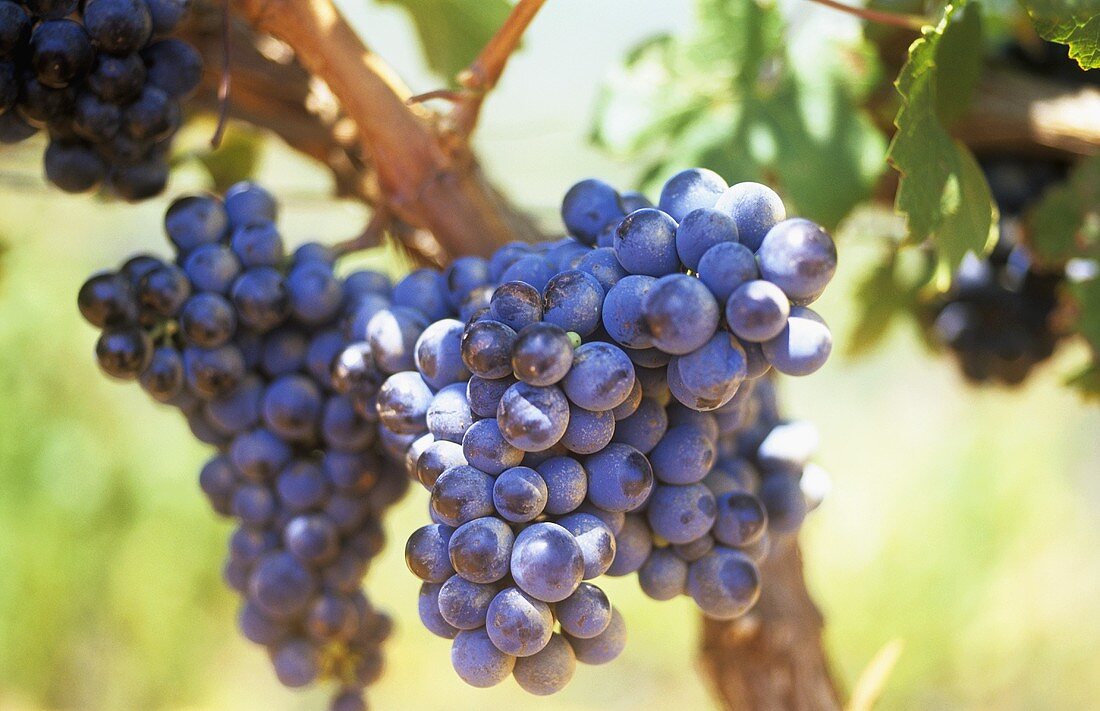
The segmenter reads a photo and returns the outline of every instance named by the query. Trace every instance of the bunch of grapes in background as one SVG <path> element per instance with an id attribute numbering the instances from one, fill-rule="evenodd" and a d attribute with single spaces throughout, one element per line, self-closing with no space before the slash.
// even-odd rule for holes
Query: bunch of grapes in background
<path id="1" fill-rule="evenodd" d="M 777 194 L 759 183 L 728 184 L 709 170 L 680 172 L 665 184 L 656 208 L 639 194 L 622 194 L 598 179 L 579 182 L 565 197 L 561 211 L 569 237 L 542 245 L 508 244 L 486 259 L 463 256 L 443 273 L 416 271 L 394 288 L 405 296 L 404 306 L 374 315 L 358 348 L 403 371 L 386 378 L 375 398 L 383 431 L 408 443 L 406 472 L 430 491 L 430 523 L 414 532 L 405 548 L 408 566 L 422 580 L 419 615 L 429 631 L 452 640 L 452 663 L 460 677 L 474 686 L 492 686 L 511 676 L 531 694 L 551 694 L 567 685 L 578 663 L 610 662 L 625 647 L 625 622 L 595 581 L 602 575 L 639 573 L 644 591 L 661 600 L 688 593 L 711 618 L 731 619 L 747 613 L 760 594 L 758 562 L 765 555 L 769 513 L 781 534 L 796 530 L 808 508 L 799 484 L 817 440 L 811 427 L 778 421 L 766 372 L 806 375 L 822 367 L 831 349 L 831 335 L 820 316 L 809 308 L 836 271 L 836 250 L 829 235 L 808 220 L 788 218 Z M 437 319 L 414 340 L 412 319 L 424 313 Z"/>
<path id="2" fill-rule="evenodd" d="M 1045 190 L 1065 180 L 1069 166 L 1060 162 L 1018 155 L 989 155 L 981 158 L 981 163 L 1001 215 L 999 240 L 990 254 L 982 259 L 969 253 L 953 276 L 950 288 L 933 306 L 933 335 L 950 349 L 966 378 L 974 383 L 995 382 L 1013 386 L 1022 383 L 1035 365 L 1051 357 L 1064 333 L 1058 322 L 1059 293 L 1064 280 L 1064 269 L 1044 270 L 1035 264 L 1023 239 L 1026 229 L 1023 217 L 1027 210 L 1041 198 Z"/>
<path id="3" fill-rule="evenodd" d="M 365 709 L 361 691 L 382 673 L 381 643 L 388 635 L 392 622 L 373 608 L 361 590 L 362 577 L 384 543 L 380 517 L 407 490 L 407 482 L 378 433 L 373 395 L 388 372 L 386 363 L 348 345 L 359 338 L 364 321 L 390 304 L 391 284 L 385 275 L 361 270 L 342 279 L 333 274 L 335 257 L 329 248 L 309 242 L 287 257 L 275 220 L 277 205 L 267 191 L 245 182 L 230 189 L 223 200 L 204 194 L 179 199 L 166 211 L 165 228 L 176 254 L 172 262 L 147 255 L 134 256 L 117 270 L 93 275 L 80 290 L 79 307 L 86 320 L 103 331 L 95 347 L 98 364 L 111 377 L 136 381 L 156 401 L 180 409 L 197 438 L 218 450 L 202 469 L 198 482 L 217 512 L 236 520 L 223 577 L 243 598 L 238 624 L 244 637 L 268 649 L 277 676 L 286 686 L 299 687 L 320 679 L 334 679 L 342 689 L 333 704 L 334 711 Z"/>
<path id="4" fill-rule="evenodd" d="M 112 193 L 125 200 L 140 200 L 162 193 L 167 181 L 170 141 L 182 122 L 179 102 L 199 84 L 203 64 L 197 51 L 184 41 L 169 37 L 187 13 L 188 0 L 30 0 L 23 2 L 0 0 L 0 143 L 20 143 L 43 129 L 50 139 L 43 159 L 48 180 L 66 192 L 85 192 L 105 184 Z"/>

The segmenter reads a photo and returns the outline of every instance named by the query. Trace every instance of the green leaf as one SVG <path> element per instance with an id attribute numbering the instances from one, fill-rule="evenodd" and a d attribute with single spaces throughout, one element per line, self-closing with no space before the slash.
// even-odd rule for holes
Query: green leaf
<path id="1" fill-rule="evenodd" d="M 384 3 L 400 6 L 408 13 L 415 26 L 422 48 L 430 69 L 440 76 L 448 79 L 452 78 L 473 61 L 477 54 L 508 17 L 512 6 L 506 0 L 379 0 Z"/>
<path id="2" fill-rule="evenodd" d="M 1029 217 L 1029 232 L 1034 253 L 1040 261 L 1050 264 L 1059 264 L 1071 258 L 1096 255 L 1100 252 L 1100 156 L 1094 156 L 1079 163 L 1065 183 L 1048 190 Z"/>
<path id="3" fill-rule="evenodd" d="M 953 139 L 944 127 L 941 117 L 957 115 L 961 103 L 965 105 L 965 87 L 949 88 L 956 74 L 954 67 L 967 48 L 980 47 L 980 20 L 966 19 L 978 13 L 978 6 L 962 7 L 956 5 L 947 7 L 940 25 L 926 30 L 925 35 L 911 46 L 908 59 L 897 79 L 896 87 L 902 98 L 902 105 L 895 119 L 897 131 L 889 149 L 888 158 L 901 175 L 895 203 L 896 209 L 908 219 L 909 243 L 915 244 L 930 240 L 935 246 L 942 274 L 953 270 L 968 251 L 981 252 L 996 238 L 996 213 L 987 183 L 974 157 L 962 143 Z M 972 72 L 962 72 L 960 81 L 972 83 Z"/>
<path id="4" fill-rule="evenodd" d="M 1100 68 L 1100 0 L 1021 0 L 1037 31 L 1044 39 L 1068 45 L 1070 49 L 1069 54 L 1085 69 Z"/>
<path id="5" fill-rule="evenodd" d="M 603 87 L 591 136 L 598 145 L 642 164 L 643 187 L 653 187 L 678 169 L 695 165 L 713 169 L 732 182 L 759 180 L 776 186 L 789 201 L 788 213 L 806 216 L 832 228 L 857 204 L 869 197 L 874 183 L 884 167 L 885 140 L 861 105 L 876 81 L 876 57 L 861 40 L 833 34 L 829 28 L 787 25 L 775 4 L 745 0 L 699 0 L 699 28 L 692 36 L 651 38 L 634 49 Z"/>
<path id="6" fill-rule="evenodd" d="M 922 308 L 921 293 L 933 276 L 932 263 L 922 254 L 910 250 L 904 253 L 900 252 L 897 244 L 890 241 L 881 260 L 870 269 L 855 289 L 856 315 L 855 324 L 847 340 L 846 355 L 855 356 L 865 354 L 879 345 L 897 316 L 904 314 L 919 315 Z M 913 258 L 906 262 L 905 256 Z"/>
<path id="7" fill-rule="evenodd" d="M 1088 280 L 1071 284 L 1070 291 L 1076 301 L 1078 316 L 1075 326 L 1076 330 L 1090 346 L 1092 353 L 1092 363 L 1087 369 L 1073 378 L 1070 382 L 1085 394 L 1095 396 L 1100 395 L 1100 276 Z"/>

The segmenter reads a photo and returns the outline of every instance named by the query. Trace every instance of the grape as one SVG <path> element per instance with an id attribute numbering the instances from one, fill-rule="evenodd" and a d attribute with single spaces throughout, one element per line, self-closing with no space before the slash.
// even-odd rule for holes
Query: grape
<path id="1" fill-rule="evenodd" d="M 529 325 L 520 330 L 512 346 L 511 364 L 514 376 L 524 383 L 536 386 L 550 386 L 561 380 L 569 371 L 574 359 L 573 345 L 565 331 L 560 327 L 550 323 L 541 322 Z"/>
<path id="2" fill-rule="evenodd" d="M 594 244 L 598 235 L 607 225 L 618 222 L 625 214 L 624 207 L 616 190 L 608 184 L 596 179 L 589 179 L 580 182 L 571 187 L 563 199 L 561 210 L 562 220 L 568 232 L 581 242 L 590 245 Z"/>
<path id="3" fill-rule="evenodd" d="M 555 633 L 543 649 L 532 655 L 516 659 L 513 675 L 520 687 L 529 693 L 540 696 L 551 695 L 563 689 L 572 678 L 576 665 L 576 656 L 570 644 L 560 635 Z"/>
<path id="4" fill-rule="evenodd" d="M 436 481 L 432 490 L 431 505 L 434 515 L 442 522 L 455 527 L 477 518 L 494 514 L 492 491 L 494 480 L 488 475 L 471 466 L 459 465 L 445 470 Z"/>
<path id="5" fill-rule="evenodd" d="M 555 272 L 553 265 L 546 259 L 539 255 L 533 254 L 522 257 L 507 268 L 501 276 L 501 280 L 506 283 L 521 283 L 533 287 L 538 293 L 543 290 Z"/>
<path id="6" fill-rule="evenodd" d="M 106 164 L 93 150 L 79 143 L 69 143 L 55 140 L 50 142 L 44 155 L 45 172 L 48 179 L 66 192 L 74 193 L 87 192 L 98 186 L 106 178 Z"/>
<path id="7" fill-rule="evenodd" d="M 764 355 L 776 370 L 787 375 L 808 375 L 820 369 L 828 359 L 832 348 L 832 336 L 825 322 L 817 313 L 806 307 L 796 306 L 791 308 L 790 316 L 782 332 L 776 337 L 761 344 Z"/>
<path id="8" fill-rule="evenodd" d="M 755 280 L 744 283 L 731 294 L 726 304 L 725 313 L 726 321 L 730 329 L 739 339 L 752 342 L 760 342 L 768 340 L 778 335 L 786 325 L 790 310 L 788 298 L 780 288 L 770 281 L 762 280 Z"/>
<path id="9" fill-rule="evenodd" d="M 452 310 L 458 309 L 469 294 L 476 288 L 487 285 L 490 281 L 489 264 L 484 258 L 473 256 L 463 256 L 455 259 L 448 268 L 444 271 L 443 278 L 450 306 Z"/>
<path id="10" fill-rule="evenodd" d="M 744 553 L 724 547 L 718 547 L 689 565 L 687 591 L 706 616 L 718 619 L 730 619 L 744 614 L 756 603 L 760 593 L 760 579 L 756 566 Z"/>
<path id="11" fill-rule="evenodd" d="M 673 544 L 687 543 L 707 533 L 715 523 L 717 512 L 716 498 L 707 487 L 700 483 L 685 485 L 659 485 L 655 487 L 647 505 L 648 521 L 653 532 Z"/>
<path id="12" fill-rule="evenodd" d="M 678 377 L 685 391 L 695 398 L 715 403 L 715 407 L 728 401 L 737 390 L 747 374 L 746 355 L 738 342 L 725 333 L 718 333 L 701 348 L 689 354 L 674 359 L 669 366 L 670 379 L 669 386 L 673 388 L 673 374 Z M 696 403 L 681 400 L 682 404 L 695 409 L 714 409 L 709 406 L 705 408 Z M 672 393 L 679 400 L 676 389 Z"/>
<path id="13" fill-rule="evenodd" d="M 453 319 L 438 320 L 426 328 L 415 344 L 414 361 L 417 369 L 430 387 L 438 389 L 448 384 L 466 380 L 471 376 L 462 359 L 462 338 L 464 327 L 461 322 Z"/>
<path id="14" fill-rule="evenodd" d="M 569 417 L 568 403 L 562 391 L 555 386 L 539 387 L 520 382 L 507 388 L 498 407 L 497 422 L 504 438 L 513 446 L 524 451 L 539 451 L 548 448 L 560 440 L 568 425 Z"/>
<path id="15" fill-rule="evenodd" d="M 437 636 L 454 640 L 460 631 L 449 624 L 442 616 L 439 609 L 438 597 L 442 584 L 423 583 L 420 589 L 418 600 L 418 611 L 421 621 L 428 630 Z M 462 672 L 456 666 L 456 671 Z"/>
<path id="16" fill-rule="evenodd" d="M 638 570 L 648 557 L 653 547 L 653 535 L 643 516 L 636 514 L 627 514 L 624 519 L 622 527 L 616 534 L 616 554 L 612 564 L 607 571 L 607 575 L 616 576 L 627 575 Z"/>
<path id="17" fill-rule="evenodd" d="M 80 24 L 68 19 L 57 19 L 43 21 L 34 30 L 30 39 L 30 60 L 37 79 L 43 85 L 53 88 L 62 88 L 77 80 L 81 79 L 91 71 L 95 58 L 95 52 L 88 34 Z"/>
<path id="18" fill-rule="evenodd" d="M 650 208 L 644 208 L 629 215 L 620 222 L 614 235 L 614 248 L 616 257 L 624 269 L 631 274 L 655 277 L 676 272 L 680 266 L 675 244 L 676 226 L 675 220 L 662 211 Z"/>
<path id="19" fill-rule="evenodd" d="M 575 269 L 558 273 L 548 282 L 543 294 L 544 321 L 559 327 L 565 331 L 571 331 L 583 337 L 591 335 L 600 325 L 602 305 L 604 297 L 604 289 L 594 275 Z"/>
<path id="20" fill-rule="evenodd" d="M 433 396 L 432 392 L 421 376 L 414 371 L 403 371 L 390 376 L 383 384 L 378 395 L 378 412 L 381 420 L 389 430 L 401 434 L 416 434 L 427 429 L 426 418 Z"/>
<path id="21" fill-rule="evenodd" d="M 767 525 L 767 515 L 761 502 L 754 496 L 748 493 L 732 491 L 717 498 L 717 516 L 713 530 L 715 538 L 722 544 L 734 547 L 745 547 L 755 543 L 764 535 Z"/>
<path id="22" fill-rule="evenodd" d="M 589 475 L 588 498 L 596 506 L 612 512 L 624 512 L 634 510 L 643 504 L 653 488 L 653 476 L 650 464 L 641 452 L 627 444 L 611 443 L 602 451 L 586 458 L 584 466 Z"/>
<path id="23" fill-rule="evenodd" d="M 837 264 L 837 253 L 832 239 L 821 227 L 808 220 L 797 218 L 781 222 L 768 231 L 757 252 L 757 257 L 762 278 L 775 284 L 797 305 L 807 305 L 818 298 L 834 275 Z"/>
<path id="24" fill-rule="evenodd" d="M 394 286 L 393 293 L 393 301 L 395 305 L 418 310 L 430 321 L 435 321 L 446 317 L 450 312 L 449 297 L 444 279 L 437 271 L 429 269 L 420 269 L 412 272 Z"/>
<path id="25" fill-rule="evenodd" d="M 692 352 L 703 346 L 713 335 L 718 324 L 719 314 L 718 304 L 708 289 L 698 279 L 680 274 L 673 274 L 658 279 L 644 295 L 641 304 L 642 319 L 655 347 L 667 353 L 680 355 Z"/>
<path id="26" fill-rule="evenodd" d="M 191 344 L 205 348 L 216 348 L 227 343 L 236 329 L 236 312 L 232 305 L 222 296 L 211 293 L 200 293 L 192 296 L 184 303 L 180 311 L 179 320 L 181 331 L 185 339 Z"/>
<path id="27" fill-rule="evenodd" d="M 464 435 L 473 423 L 474 418 L 466 398 L 466 387 L 464 383 L 454 383 L 440 390 L 431 400 L 428 406 L 425 419 L 428 429 L 436 439 L 451 441 L 458 443 L 462 442 Z"/>
<path id="28" fill-rule="evenodd" d="M 519 259 L 533 252 L 533 248 L 530 244 L 523 242 L 512 242 L 500 247 L 490 258 L 488 264 L 490 282 L 499 282 L 502 275 L 506 269 Z"/>
<path id="29" fill-rule="evenodd" d="M 256 183 L 245 181 L 231 186 L 225 193 L 224 206 L 231 223 L 236 227 L 270 223 L 275 222 L 278 212 L 276 199 L 265 189 Z M 160 0 L 161 3 L 184 2 L 187 0 Z M 157 1 L 146 0 L 153 9 Z M 383 292 L 389 294 L 388 280 Z"/>
<path id="30" fill-rule="evenodd" d="M 676 221 L 684 220 L 689 213 L 700 208 L 711 208 L 728 187 L 722 177 L 710 170 L 699 168 L 694 168 L 679 172 L 668 180 L 662 188 L 659 203 L 660 209 L 667 213 Z"/>
<path id="31" fill-rule="evenodd" d="M 108 326 L 124 325 L 137 319 L 137 305 L 128 284 L 121 276 L 114 272 L 101 272 L 88 279 L 81 288 L 78 297 L 78 307 L 85 320 L 95 327 L 102 329 Z"/>
<path id="32" fill-rule="evenodd" d="M 138 97 L 123 111 L 123 130 L 131 139 L 141 142 L 157 142 L 165 139 L 177 130 L 180 124 L 180 107 L 162 90 L 147 83 Z"/>
<path id="33" fill-rule="evenodd" d="M 452 665 L 459 677 L 469 685 L 480 688 L 486 688 L 497 685 L 506 679 L 513 671 L 516 661 L 515 657 L 501 652 L 491 639 L 485 628 L 457 632 L 455 636 L 451 654 Z"/>
<path id="34" fill-rule="evenodd" d="M 611 410 L 613 417 L 616 422 L 624 419 L 636 412 L 643 398 L 643 390 L 640 382 L 636 378 L 634 384 L 626 400 Z"/>
<path id="35" fill-rule="evenodd" d="M 133 379 L 138 377 L 151 361 L 153 353 L 153 346 L 147 335 L 138 329 L 130 328 L 106 330 L 96 343 L 96 358 L 101 369 L 110 376 L 122 379 Z"/>
<path id="36" fill-rule="evenodd" d="M 701 259 L 713 246 L 727 242 L 736 244 L 738 236 L 736 223 L 727 213 L 707 207 L 703 207 L 694 210 L 684 216 L 677 227 L 676 236 L 676 247 L 680 260 L 687 269 L 699 271 Z"/>
<path id="37" fill-rule="evenodd" d="M 552 603 L 565 599 L 577 588 L 583 577 L 585 566 L 582 550 L 573 536 L 565 528 L 553 523 L 543 522 L 533 524 L 523 530 L 516 536 L 511 555 L 511 572 L 516 584 L 527 594 L 539 600 Z"/>
<path id="38" fill-rule="evenodd" d="M 644 397 L 635 412 L 631 415 L 617 422 L 613 442 L 625 444 L 642 454 L 647 454 L 654 448 L 664 435 L 667 430 L 667 415 L 663 406 L 655 398 Z"/>
<path id="39" fill-rule="evenodd" d="M 522 466 L 515 466 L 503 471 L 496 479 L 493 490 L 493 499 L 497 513 L 506 520 L 515 523 L 521 523 L 533 520 L 541 514 L 545 507 L 548 495 L 547 484 L 535 470 Z"/>
<path id="40" fill-rule="evenodd" d="M 625 621 L 618 609 L 612 609 L 610 623 L 604 631 L 594 637 L 587 639 L 575 637 L 566 634 L 566 639 L 575 652 L 577 661 L 584 664 L 595 665 L 608 663 L 620 655 L 626 644 L 626 628 Z"/>
<path id="41" fill-rule="evenodd" d="M 499 592 L 493 599 L 488 608 L 485 629 L 489 638 L 497 649 L 506 654 L 519 657 L 532 655 L 544 648 L 551 638 L 554 620 L 550 607 L 546 603 L 516 587 L 507 587 Z"/>
<path id="42" fill-rule="evenodd" d="M 282 239 L 278 231 L 272 223 L 258 222 L 260 223 L 247 223 L 236 228 L 232 233 L 230 239 L 230 245 L 232 250 L 245 267 L 277 267 L 284 257 L 284 247 Z"/>
<path id="43" fill-rule="evenodd" d="M 510 376 L 496 379 L 485 379 L 473 374 L 467 384 L 467 399 L 474 414 L 479 417 L 488 418 L 495 417 L 500 401 L 505 391 L 517 381 Z"/>
<path id="44" fill-rule="evenodd" d="M 0 3 L 0 56 L 9 57 L 29 39 L 32 27 L 32 21 L 26 10 L 17 3 L 6 0 Z"/>
<path id="45" fill-rule="evenodd" d="M 679 485 L 690 484 L 700 481 L 711 471 L 716 459 L 717 424 L 715 424 L 713 436 L 694 424 L 684 424 L 670 427 L 651 452 L 649 456 L 654 475 L 662 483 Z"/>
<path id="46" fill-rule="evenodd" d="M 579 462 L 567 457 L 553 457 L 539 464 L 536 469 L 544 481 L 547 489 L 547 495 L 544 511 L 549 514 L 560 515 L 574 511 L 584 500 L 587 493 L 588 479 L 586 472 Z"/>
<path id="47" fill-rule="evenodd" d="M 519 464 L 523 457 L 523 452 L 515 447 L 504 438 L 496 419 L 489 418 L 477 421 L 470 425 L 463 437 L 462 444 L 462 454 L 468 463 L 486 473 L 493 476 Z"/>
<path id="48" fill-rule="evenodd" d="M 570 405 L 568 425 L 559 443 L 572 453 L 581 454 L 592 454 L 601 450 L 612 440 L 615 430 L 615 422 L 614 415 L 609 411 L 596 412 Z"/>
<path id="49" fill-rule="evenodd" d="M 312 380 L 303 376 L 293 375 L 284 375 L 272 382 L 265 392 L 263 402 L 263 419 L 268 428 L 279 436 L 290 441 L 307 440 L 314 436 L 322 409 L 322 395 Z"/>
<path id="50" fill-rule="evenodd" d="M 620 280 L 628 275 L 618 260 L 612 247 L 601 247 L 587 253 L 577 264 L 576 270 L 589 274 L 595 278 L 602 288 L 605 294 Z M 551 284 L 548 282 L 548 295 Z"/>
<path id="51" fill-rule="evenodd" d="M 635 367 L 636 380 L 641 386 L 643 401 L 649 399 L 653 403 L 646 404 L 646 408 L 664 407 L 670 404 L 672 397 L 668 383 L 668 370 L 664 367 Z M 635 412 L 642 408 L 643 403 L 639 403 L 639 407 Z"/>
<path id="52" fill-rule="evenodd" d="M 306 568 L 287 552 L 275 552 L 265 556 L 258 561 L 249 579 L 248 596 L 267 614 L 277 619 L 292 615 L 304 609 L 315 590 L 316 583 Z"/>
<path id="53" fill-rule="evenodd" d="M 601 342 L 590 342 L 582 345 L 574 351 L 572 368 L 563 380 L 562 386 L 566 395 L 571 402 L 587 410 L 598 411 L 610 410 L 623 403 L 630 395 L 634 386 L 634 367 L 624 352 L 613 345 Z"/>
<path id="54" fill-rule="evenodd" d="M 598 587 L 589 583 L 581 583 L 577 590 L 568 598 L 556 604 L 555 609 L 556 616 L 562 627 L 562 631 L 572 637 L 587 639 L 594 637 L 605 631 L 610 624 L 612 616 L 612 607 L 605 593 Z"/>
<path id="55" fill-rule="evenodd" d="M 490 301 L 489 313 L 491 319 L 502 323 L 517 332 L 526 326 L 539 322 L 542 317 L 542 299 L 540 289 L 521 281 L 507 281 L 496 288 Z"/>
<path id="56" fill-rule="evenodd" d="M 808 506 L 796 476 L 786 473 L 776 473 L 764 478 L 761 483 L 758 495 L 767 512 L 769 530 L 784 534 L 792 533 L 798 530 L 808 510 Z"/>
<path id="57" fill-rule="evenodd" d="M 160 89 L 173 99 L 179 99 L 187 96 L 197 87 L 201 80 L 203 68 L 202 58 L 196 49 L 180 39 L 170 38 L 152 43 L 140 53 L 147 70 L 147 79 L 150 84 Z M 227 193 L 226 197 L 227 201 L 233 196 Z M 241 220 L 234 220 L 234 224 L 241 224 Z M 274 215 L 269 219 L 274 220 Z"/>
<path id="58" fill-rule="evenodd" d="M 638 570 L 638 578 L 641 589 L 650 598 L 661 601 L 670 600 L 686 592 L 688 572 L 688 563 L 675 554 L 670 547 L 654 548 L 646 560 Z"/>
<path id="59" fill-rule="evenodd" d="M 724 191 L 712 207 L 731 216 L 737 225 L 739 242 L 754 252 L 759 249 L 768 231 L 786 217 L 785 208 L 782 201 L 776 193 L 766 186 L 752 182 L 742 182 L 734 185 Z"/>
<path id="60" fill-rule="evenodd" d="M 177 350 L 161 347 L 154 350 L 148 365 L 141 374 L 139 379 L 142 387 L 156 401 L 166 403 L 181 394 L 184 384 L 183 361 Z"/>
<path id="61" fill-rule="evenodd" d="M 421 454 L 416 463 L 416 472 L 417 478 L 426 488 L 431 489 L 443 471 L 453 466 L 464 465 L 468 463 L 463 453 L 463 448 L 455 443 L 444 441 L 431 443 Z"/>
<path id="62" fill-rule="evenodd" d="M 496 585 L 470 582 L 459 575 L 452 575 L 441 587 L 438 598 L 440 613 L 449 624 L 460 630 L 468 630 L 480 628 L 485 625 L 489 606 L 499 590 Z"/>
<path id="63" fill-rule="evenodd" d="M 463 362 L 471 373 L 485 379 L 503 378 L 512 374 L 511 355 L 517 335 L 511 327 L 499 321 L 486 320 L 472 323 L 466 329 L 461 338 L 461 353 Z"/>
<path id="64" fill-rule="evenodd" d="M 645 327 L 641 310 L 641 304 L 647 293 L 656 284 L 656 279 L 649 276 L 631 274 L 621 279 L 607 292 L 603 306 L 603 324 L 608 334 L 618 343 L 629 348 L 648 348 L 653 346 L 653 342 Z"/>
<path id="65" fill-rule="evenodd" d="M 557 520 L 557 524 L 572 534 L 581 550 L 584 566 L 583 580 L 587 580 L 595 578 L 604 573 L 611 565 L 616 552 L 615 535 L 608 525 L 594 515 L 586 513 L 572 513 Z"/>

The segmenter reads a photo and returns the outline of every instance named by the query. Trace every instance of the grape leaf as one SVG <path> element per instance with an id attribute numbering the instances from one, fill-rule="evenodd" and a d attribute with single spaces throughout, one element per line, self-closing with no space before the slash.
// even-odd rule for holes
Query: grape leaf
<path id="1" fill-rule="evenodd" d="M 863 280 L 857 285 L 854 296 L 857 306 L 855 323 L 847 340 L 846 354 L 851 357 L 865 354 L 879 345 L 897 316 L 903 314 L 911 314 L 918 317 L 924 307 L 920 294 L 934 275 L 932 262 L 923 255 L 914 251 L 900 252 L 896 243 L 890 241 L 881 259 L 868 270 Z M 909 263 L 903 263 L 905 256 L 914 257 Z"/>
<path id="2" fill-rule="evenodd" d="M 415 26 L 423 52 L 431 70 L 440 76 L 448 79 L 454 77 L 472 61 L 485 44 L 503 23 L 512 9 L 508 0 L 379 0 L 384 4 L 398 5 L 408 13 Z"/>
<path id="3" fill-rule="evenodd" d="M 1076 302 L 1078 317 L 1075 327 L 1077 331 L 1088 343 L 1092 352 L 1092 362 L 1085 370 L 1072 378 L 1069 382 L 1084 394 L 1093 397 L 1100 396 L 1100 277 L 1095 276 L 1087 280 L 1071 284 L 1070 291 Z"/>
<path id="4" fill-rule="evenodd" d="M 888 159 L 901 175 L 895 202 L 896 209 L 907 218 L 909 242 L 915 244 L 931 240 L 936 248 L 942 275 L 954 269 L 968 251 L 982 252 L 996 236 L 996 215 L 988 185 L 974 157 L 964 145 L 950 136 L 943 124 L 943 118 L 956 116 L 969 100 L 969 94 L 953 82 L 966 82 L 972 90 L 974 71 L 959 68 L 980 60 L 981 24 L 978 5 L 948 5 L 938 26 L 926 29 L 924 36 L 911 46 L 908 59 L 895 83 L 903 103 L 895 119 L 896 132 L 888 152 Z"/>
<path id="5" fill-rule="evenodd" d="M 791 203 L 789 210 L 832 227 L 869 194 L 884 165 L 885 140 L 860 104 L 874 84 L 878 65 L 869 47 L 818 26 L 802 28 L 795 38 L 775 5 L 745 0 L 699 0 L 699 28 L 692 35 L 649 39 L 629 53 L 622 68 L 610 77 L 602 90 L 591 136 L 596 144 L 644 164 L 642 185 L 649 188 L 682 167 L 701 166 L 713 169 L 731 181 L 757 180 L 776 185 Z"/>
<path id="6" fill-rule="evenodd" d="M 1059 264 L 1071 258 L 1100 254 L 1100 156 L 1093 156 L 1077 165 L 1066 182 L 1048 190 L 1029 216 L 1029 232 L 1034 253 L 1040 261 L 1050 264 Z"/>
<path id="7" fill-rule="evenodd" d="M 1100 68 L 1100 0 L 1021 0 L 1037 31 L 1044 39 L 1069 45 L 1069 56 L 1075 59 L 1083 69 Z"/>

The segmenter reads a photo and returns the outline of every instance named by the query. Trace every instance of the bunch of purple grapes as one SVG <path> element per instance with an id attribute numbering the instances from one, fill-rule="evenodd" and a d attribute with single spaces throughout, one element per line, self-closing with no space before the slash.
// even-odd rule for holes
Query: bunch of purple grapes
<path id="1" fill-rule="evenodd" d="M 199 482 L 216 512 L 236 520 L 223 577 L 243 598 L 238 627 L 246 638 L 267 648 L 279 681 L 296 688 L 321 679 L 334 679 L 342 689 L 332 704 L 334 711 L 365 709 L 361 691 L 382 673 L 381 645 L 391 629 L 390 619 L 373 608 L 361 590 L 362 577 L 384 543 L 381 516 L 408 488 L 398 462 L 387 462 L 376 422 L 374 392 L 387 374 L 386 365 L 348 346 L 362 330 L 362 319 L 389 304 L 392 288 L 386 276 L 363 270 L 339 279 L 334 273 L 335 254 L 323 245 L 307 243 L 288 256 L 275 223 L 277 207 L 271 195 L 252 183 L 232 187 L 223 200 L 204 194 L 178 199 L 168 209 L 164 226 L 176 253 L 173 261 L 140 254 L 113 271 L 93 275 L 80 290 L 79 307 L 86 320 L 103 331 L 95 347 L 100 368 L 111 377 L 136 381 L 156 401 L 180 409 L 196 438 L 218 449 L 200 473 Z"/>
<path id="2" fill-rule="evenodd" d="M 190 0 L 0 0 L 0 143 L 17 143 L 45 129 L 50 141 L 43 157 L 47 179 L 65 192 L 82 193 L 105 184 L 113 194 L 130 201 L 146 199 L 162 192 L 168 180 L 170 141 L 182 122 L 179 101 L 193 91 L 202 77 L 202 59 L 196 50 L 184 41 L 169 37 L 186 15 Z"/>
<path id="3" fill-rule="evenodd" d="M 531 694 L 552 694 L 568 684 L 577 662 L 597 664 L 612 660 L 625 646 L 625 622 L 593 579 L 639 571 L 644 591 L 661 600 L 688 593 L 708 616 L 727 619 L 745 614 L 757 600 L 769 513 L 780 533 L 796 530 L 807 508 L 798 483 L 817 439 L 810 427 L 778 421 L 765 372 L 807 375 L 825 364 L 832 338 L 822 319 L 807 306 L 821 294 L 836 269 L 836 247 L 823 229 L 806 220 L 788 218 L 777 194 L 756 182 L 728 186 L 717 174 L 695 168 L 667 181 L 656 209 L 639 194 L 621 195 L 603 181 L 585 180 L 568 191 L 561 212 L 570 237 L 542 245 L 506 244 L 489 259 L 463 256 L 442 273 L 416 271 L 394 288 L 406 295 L 404 306 L 375 314 L 357 348 L 404 370 L 387 378 L 375 396 L 383 431 L 407 444 L 407 472 L 429 490 L 431 523 L 413 533 L 406 548 L 407 565 L 422 581 L 419 615 L 429 631 L 453 640 L 452 663 L 460 677 L 474 686 L 493 686 L 511 675 Z M 421 329 L 422 314 L 434 314 L 435 322 Z"/>
<path id="4" fill-rule="evenodd" d="M 998 382 L 1008 385 L 1020 385 L 1036 365 L 1052 356 L 1065 331 L 1057 323 L 1058 297 L 1065 279 L 1064 269 L 1043 268 L 1036 264 L 1021 237 L 1026 231 L 1025 212 L 1042 197 L 1044 191 L 1066 179 L 1068 164 L 1018 155 L 990 155 L 981 158 L 981 164 L 1001 213 L 1000 237 L 992 252 L 984 257 L 968 254 L 954 275 L 949 290 L 934 303 L 932 333 L 955 357 L 965 378 L 974 383 Z"/>

